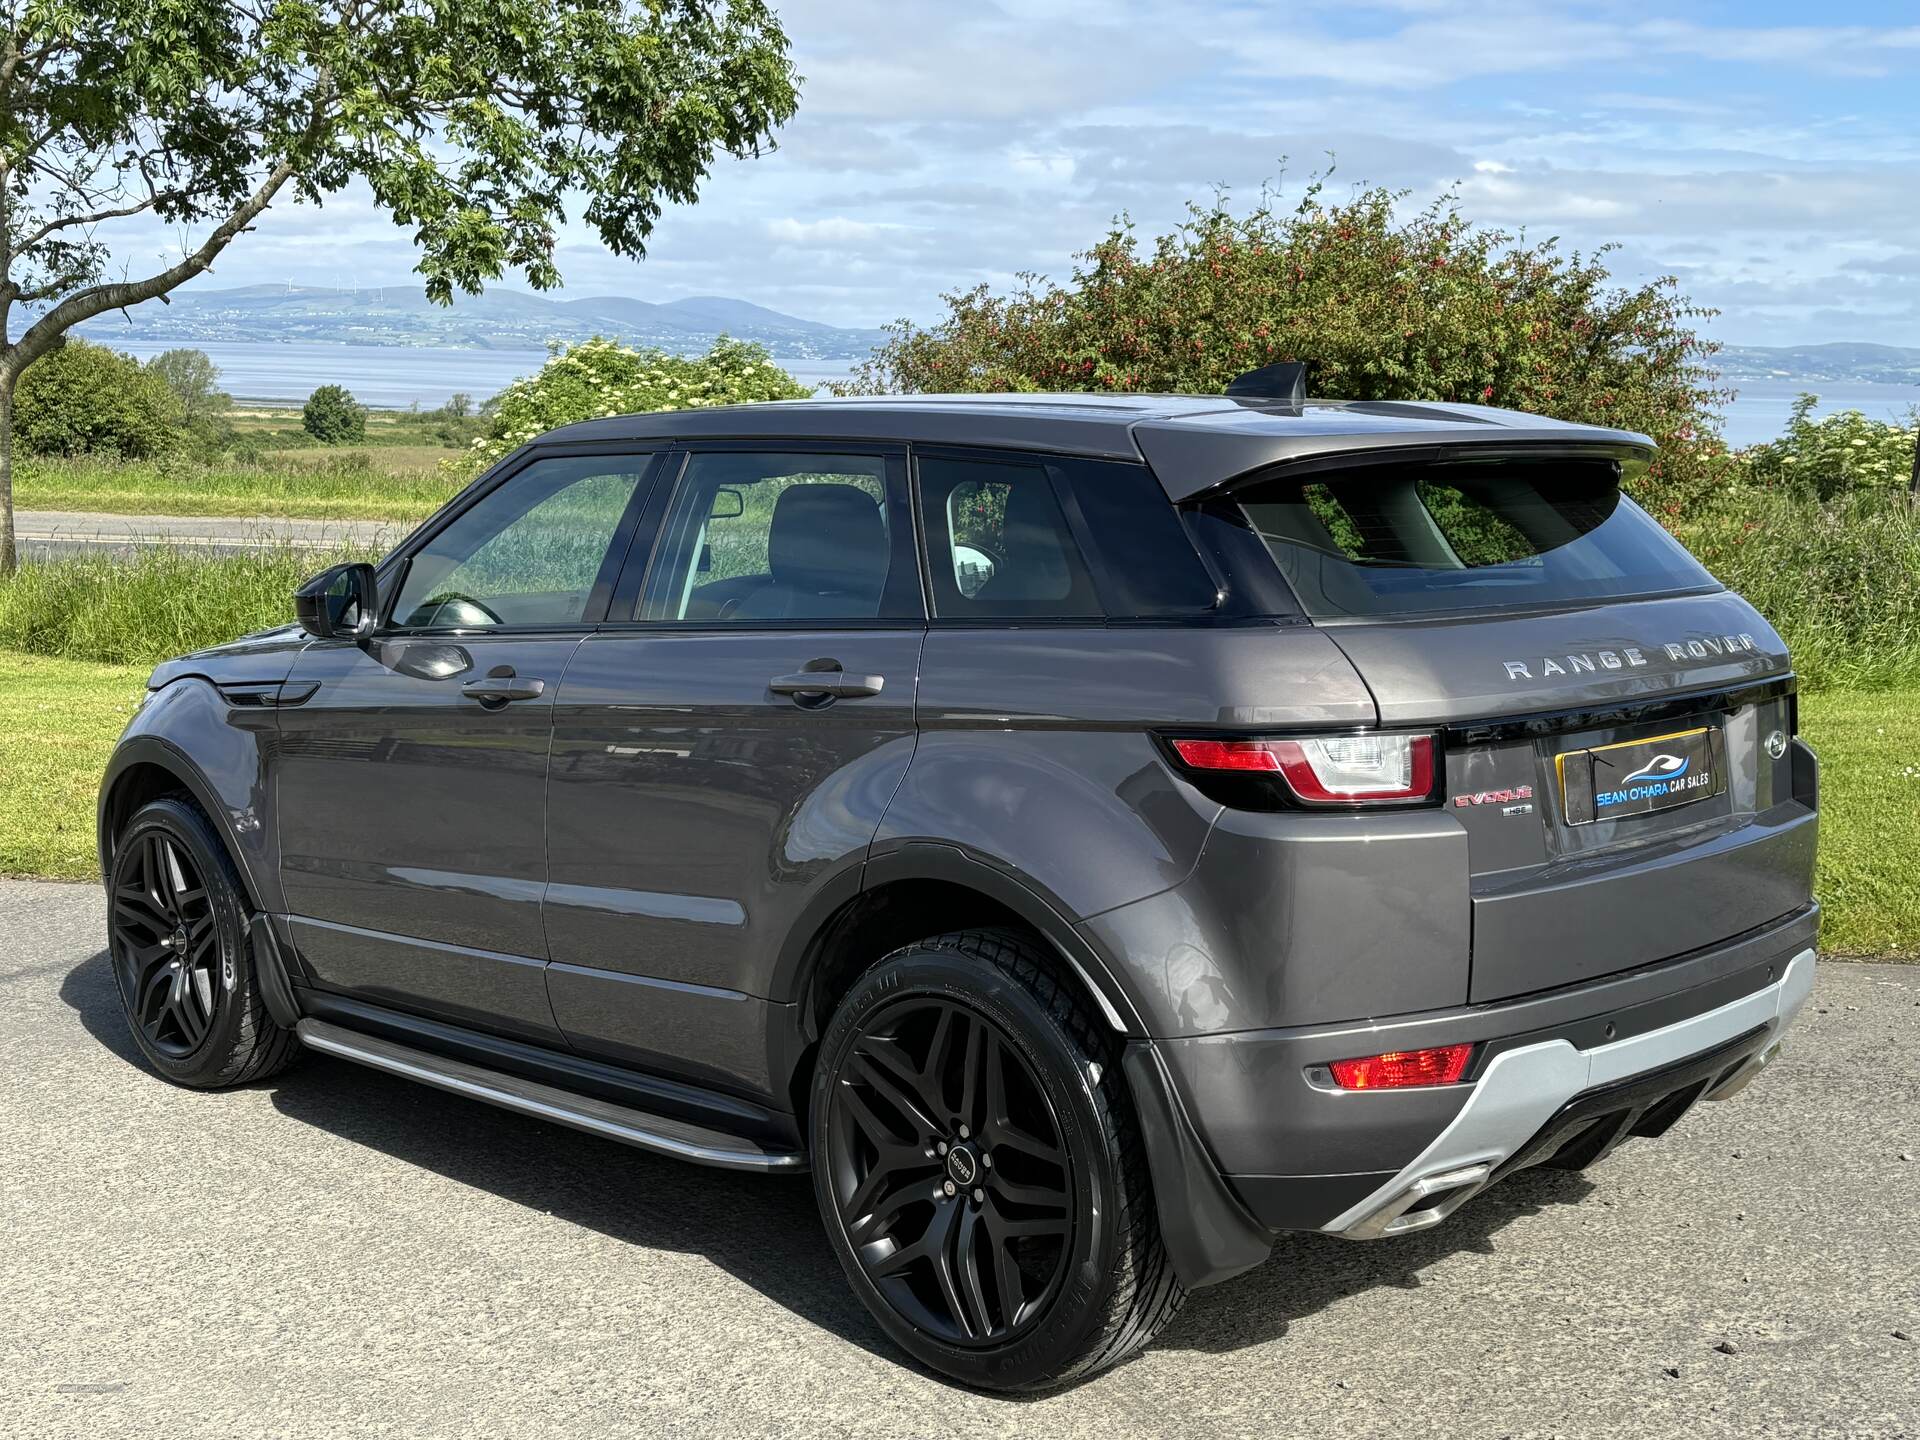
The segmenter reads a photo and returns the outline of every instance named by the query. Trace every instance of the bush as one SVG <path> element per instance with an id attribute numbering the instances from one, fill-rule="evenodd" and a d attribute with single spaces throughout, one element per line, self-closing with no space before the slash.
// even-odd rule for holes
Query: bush
<path id="1" fill-rule="evenodd" d="M 1816 420 L 1810 415 L 1819 397 L 1803 393 L 1795 403 L 1787 432 L 1779 439 L 1744 452 L 1757 482 L 1828 500 L 1858 490 L 1903 491 L 1912 483 L 1917 437 L 1920 433 L 1920 411 L 1908 425 L 1871 420 L 1858 411 L 1847 411 Z"/>
<path id="2" fill-rule="evenodd" d="M 1900 492 L 1865 489 L 1827 501 L 1806 494 L 1751 485 L 1728 490 L 1672 526 L 1677 536 L 1724 583 L 1750 600 L 1788 640 L 1798 672 L 1807 688 L 1877 688 L 1920 682 L 1920 518 Z"/>
<path id="3" fill-rule="evenodd" d="M 463 459 L 446 462 L 463 472 L 480 470 L 526 441 L 558 425 L 619 414 L 800 398 L 812 393 L 772 363 L 764 347 L 721 337 L 703 357 L 677 357 L 655 349 L 638 349 L 597 337 L 569 348 L 557 346 L 540 372 L 515 382 L 485 405 L 486 427 Z"/>
<path id="4" fill-rule="evenodd" d="M 50 656 L 113 663 L 151 663 L 292 620 L 292 592 L 301 581 L 339 559 L 375 559 L 371 554 L 322 555 L 285 547 L 265 548 L 231 557 L 213 557 L 171 547 L 151 547 L 127 556 L 101 552 L 21 567 L 0 583 L 0 647 Z"/>
<path id="5" fill-rule="evenodd" d="M 15 391 L 14 432 L 16 444 L 29 454 L 68 456 L 96 454 L 149 459 L 177 445 L 182 414 L 177 398 L 166 382 L 126 354 L 70 337 L 24 370 Z"/>
<path id="6" fill-rule="evenodd" d="M 1355 400 L 1421 399 L 1489 404 L 1648 433 L 1663 450 L 1639 497 L 1668 512 L 1721 480 L 1728 463 L 1718 439 L 1716 410 L 1727 398 L 1703 362 L 1716 348 L 1696 336 L 1691 323 L 1712 313 L 1689 305 L 1670 277 L 1631 290 L 1611 287 L 1602 252 L 1587 258 L 1470 225 L 1450 195 L 1409 218 L 1395 212 L 1404 195 L 1372 188 L 1346 204 L 1323 205 L 1317 183 L 1289 215 L 1263 205 L 1242 217 L 1221 199 L 1142 250 L 1124 219 L 1080 258 L 1068 285 L 1026 275 L 1010 296 L 983 287 L 946 296 L 948 315 L 927 330 L 902 320 L 846 389 L 850 392 L 1024 390 L 1218 393 L 1239 373 L 1276 361 L 1305 360 L 1313 394 Z"/>
<path id="7" fill-rule="evenodd" d="M 302 417 L 303 429 L 321 443 L 329 445 L 363 442 L 366 435 L 366 412 L 343 386 L 329 384 L 313 391 L 303 408 Z"/>

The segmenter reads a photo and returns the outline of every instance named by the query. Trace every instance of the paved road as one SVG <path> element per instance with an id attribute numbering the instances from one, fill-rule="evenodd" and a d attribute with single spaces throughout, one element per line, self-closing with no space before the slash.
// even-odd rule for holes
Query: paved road
<path id="1" fill-rule="evenodd" d="M 1267 1267 L 1194 1299 L 1160 1342 L 1135 1362 L 1076 1390 L 1022 1403 L 957 1391 L 900 1363 L 843 1288 L 801 1181 L 756 1179 L 685 1167 L 316 1056 L 271 1085 L 211 1097 L 168 1087 L 136 1063 L 99 945 L 102 906 L 93 888 L 0 881 L 0 1434 L 13 1435 L 702 1435 L 1331 1436 L 1920 1435 L 1920 1344 L 1920 1267 L 1920 1146 L 1920 967 L 1830 965 L 1786 1058 L 1739 1100 L 1703 1109 L 1661 1142 L 1632 1142 L 1587 1178 L 1541 1171 L 1515 1178 L 1431 1233 L 1367 1246 L 1311 1238 L 1286 1243 Z"/>
<path id="2" fill-rule="evenodd" d="M 89 551 L 126 551 L 154 545 L 174 546 L 206 553 L 236 553 L 288 544 L 316 551 L 348 544 L 391 545 L 413 528 L 410 523 L 387 521 L 110 515 L 82 512 L 24 511 L 16 513 L 16 536 L 22 558 L 35 561 Z"/>

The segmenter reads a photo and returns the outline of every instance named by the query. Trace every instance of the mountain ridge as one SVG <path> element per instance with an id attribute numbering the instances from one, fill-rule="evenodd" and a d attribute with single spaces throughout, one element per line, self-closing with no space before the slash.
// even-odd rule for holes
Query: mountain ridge
<path id="1" fill-rule="evenodd" d="M 863 360 L 884 338 L 882 331 L 826 325 L 728 296 L 708 295 L 658 302 L 620 295 L 591 295 L 569 300 L 501 287 L 459 299 L 451 306 L 437 306 L 415 286 L 331 287 L 271 284 L 176 292 L 167 305 L 146 304 L 82 325 L 81 334 L 110 343 L 115 338 L 187 345 L 207 341 L 297 341 L 410 347 L 517 348 L 583 340 L 597 334 L 680 352 L 703 350 L 722 334 L 759 343 L 784 358 Z"/>

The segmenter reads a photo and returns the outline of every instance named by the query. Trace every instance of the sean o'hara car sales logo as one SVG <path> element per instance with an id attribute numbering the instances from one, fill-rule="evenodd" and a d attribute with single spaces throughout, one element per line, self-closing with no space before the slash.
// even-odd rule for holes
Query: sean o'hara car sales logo
<path id="1" fill-rule="evenodd" d="M 1511 682 L 1642 668 L 1651 664 L 1644 647 L 1623 646 L 1616 649 L 1606 649 L 1530 659 L 1510 659 L 1503 661 L 1506 677 Z M 1756 636 L 1743 632 L 1736 635 L 1705 636 L 1677 642 L 1665 642 L 1659 647 L 1670 661 L 1680 664 L 1758 651 Z"/>

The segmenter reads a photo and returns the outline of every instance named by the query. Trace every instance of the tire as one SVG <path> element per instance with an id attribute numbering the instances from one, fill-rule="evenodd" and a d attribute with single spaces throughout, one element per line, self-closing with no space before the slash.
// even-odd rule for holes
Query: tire
<path id="1" fill-rule="evenodd" d="M 1161 1241 L 1144 1147 L 1111 1035 L 1053 972 L 1044 947 L 1016 930 L 978 930 L 935 936 L 889 955 L 852 985 L 826 1030 L 813 1083 L 810 1126 L 815 1189 L 826 1229 L 853 1289 L 893 1340 L 928 1367 L 965 1385 L 994 1390 L 1036 1390 L 1084 1378 L 1126 1359 L 1164 1329 L 1185 1299 Z"/>
<path id="2" fill-rule="evenodd" d="M 131 818 L 117 842 L 109 882 L 109 959 L 136 1044 L 155 1070 L 178 1085 L 217 1090 L 262 1080 L 285 1069 L 300 1049 L 294 1035 L 271 1020 L 262 998 L 247 933 L 248 908 L 234 866 L 206 816 L 185 797 L 166 797 L 147 804 Z"/>

